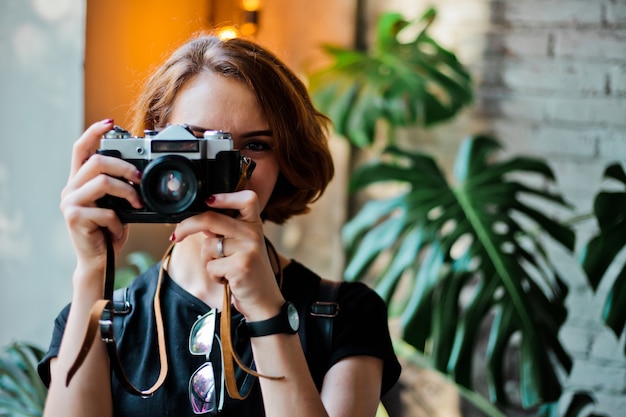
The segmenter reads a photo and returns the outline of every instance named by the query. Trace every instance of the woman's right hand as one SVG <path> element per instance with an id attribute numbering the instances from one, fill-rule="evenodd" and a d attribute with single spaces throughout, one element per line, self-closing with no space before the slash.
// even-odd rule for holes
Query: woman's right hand
<path id="1" fill-rule="evenodd" d="M 134 165 L 119 158 L 105 156 L 96 154 L 102 135 L 113 128 L 113 119 L 106 119 L 90 126 L 74 144 L 69 178 L 62 192 L 60 207 L 70 232 L 79 268 L 92 269 L 103 269 L 106 258 L 106 242 L 101 228 L 107 229 L 112 238 L 115 253 L 117 254 L 128 238 L 128 228 L 123 225 L 113 210 L 98 207 L 96 201 L 107 194 L 126 199 L 135 208 L 143 208 L 143 203 L 132 185 L 127 182 L 137 183 L 141 181 L 141 174 Z"/>

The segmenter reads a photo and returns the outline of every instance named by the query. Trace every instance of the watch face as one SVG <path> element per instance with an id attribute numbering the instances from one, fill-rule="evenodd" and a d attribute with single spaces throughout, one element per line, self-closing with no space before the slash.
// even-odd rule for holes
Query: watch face
<path id="1" fill-rule="evenodd" d="M 290 303 L 288 306 L 287 315 L 289 324 L 293 331 L 297 331 L 299 328 L 299 315 L 297 309 L 294 305 Z"/>

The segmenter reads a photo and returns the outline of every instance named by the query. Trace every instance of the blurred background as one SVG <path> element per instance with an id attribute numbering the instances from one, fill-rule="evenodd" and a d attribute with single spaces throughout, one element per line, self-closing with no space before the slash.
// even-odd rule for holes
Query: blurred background
<path id="1" fill-rule="evenodd" d="M 304 78 L 332 62 L 320 47 L 325 44 L 364 49 L 374 42 L 376 20 L 385 11 L 395 11 L 412 20 L 434 5 L 438 16 L 430 28 L 430 35 L 466 65 L 474 84 L 474 100 L 452 119 L 428 128 L 419 128 L 412 147 L 433 155 L 449 175 L 460 143 L 467 134 L 490 133 L 501 140 L 505 155 L 523 154 L 545 158 L 554 171 L 560 191 L 578 214 L 590 212 L 606 166 L 613 161 L 626 162 L 626 0 L 315 0 L 269 0 L 251 1 L 195 0 L 1 0 L 0 5 L 0 235 L 0 347 L 18 339 L 47 347 L 57 313 L 70 299 L 74 256 L 58 204 L 67 176 L 72 144 L 89 124 L 112 116 L 118 125 L 130 126 L 128 111 L 150 69 L 195 32 L 234 24 L 275 53 Z M 558 251 L 555 259 L 570 290 L 566 302 L 569 313 L 559 335 L 573 360 L 573 369 L 563 378 L 566 390 L 582 389 L 594 393 L 596 412 L 620 417 L 626 407 L 626 368 L 622 340 L 604 326 L 601 316 L 609 285 L 591 289 L 578 263 Z M 285 252 L 327 277 L 341 280 L 346 263 L 340 229 L 352 215 L 347 187 L 356 149 L 336 134 L 331 143 L 337 167 L 336 180 L 309 216 L 293 220 L 283 227 L 269 227 L 268 236 Z M 172 228 L 164 225 L 133 225 L 125 254 L 145 249 L 159 259 Z M 406 374 L 405 386 L 418 385 L 437 403 L 443 382 L 419 374 Z M 575 229 L 580 241 L 586 241 L 598 228 L 592 220 Z M 450 414 L 432 409 L 424 415 L 460 415 L 462 407 L 452 401 Z M 397 395 L 398 402 L 411 403 L 411 388 Z"/>

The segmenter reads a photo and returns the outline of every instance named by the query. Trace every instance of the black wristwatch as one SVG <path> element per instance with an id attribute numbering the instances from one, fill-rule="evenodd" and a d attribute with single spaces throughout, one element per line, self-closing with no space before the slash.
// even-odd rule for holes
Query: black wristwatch
<path id="1" fill-rule="evenodd" d="M 250 337 L 258 337 L 282 333 L 291 334 L 297 333 L 300 323 L 299 313 L 293 303 L 289 302 L 285 302 L 282 306 L 280 312 L 275 316 L 266 320 L 251 322 L 246 322 L 246 326 L 248 330 Z"/>

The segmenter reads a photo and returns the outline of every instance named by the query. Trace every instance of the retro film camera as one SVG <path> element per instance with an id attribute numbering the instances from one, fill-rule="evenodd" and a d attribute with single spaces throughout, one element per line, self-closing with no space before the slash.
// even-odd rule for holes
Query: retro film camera
<path id="1" fill-rule="evenodd" d="M 98 206 L 113 209 L 123 223 L 177 223 L 188 217 L 209 210 L 204 200 L 212 194 L 238 191 L 251 175 L 254 168 L 254 162 L 249 158 L 242 156 L 238 150 L 234 150 L 232 136 L 229 132 L 219 131 L 205 131 L 203 139 L 196 137 L 186 125 L 170 125 L 161 131 L 145 131 L 145 137 L 131 137 L 129 132 L 117 126 L 103 136 L 98 153 L 123 159 L 135 165 L 142 174 L 141 184 L 133 184 L 144 201 L 144 209 L 135 209 L 124 199 L 108 195 L 98 200 Z"/>

